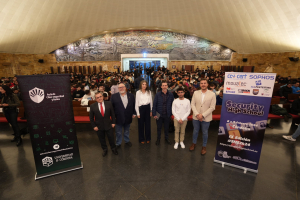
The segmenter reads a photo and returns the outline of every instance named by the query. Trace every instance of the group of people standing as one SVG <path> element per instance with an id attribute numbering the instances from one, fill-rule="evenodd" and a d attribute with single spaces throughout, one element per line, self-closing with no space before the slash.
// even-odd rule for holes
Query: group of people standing
<path id="1" fill-rule="evenodd" d="M 194 128 L 193 135 L 193 142 L 189 150 L 195 151 L 199 131 L 202 130 L 203 140 L 201 154 L 206 154 L 206 146 L 208 138 L 208 131 L 213 112 L 216 104 L 216 97 L 214 93 L 208 89 L 208 83 L 207 79 L 201 79 L 200 84 L 200 89 L 195 91 L 191 102 L 184 97 L 185 90 L 180 87 L 177 91 L 178 98 L 174 100 L 173 93 L 168 90 L 168 84 L 164 79 L 161 83 L 161 90 L 156 93 L 153 102 L 151 92 L 147 81 L 142 80 L 137 88 L 136 97 L 131 93 L 127 92 L 124 83 L 119 83 L 118 88 L 119 92 L 112 95 L 109 101 L 104 101 L 102 92 L 95 93 L 96 103 L 92 104 L 90 110 L 90 119 L 93 129 L 97 132 L 103 151 L 103 156 L 107 156 L 108 148 L 105 139 L 107 135 L 112 152 L 116 155 L 118 155 L 117 149 L 120 147 L 124 137 L 125 145 L 132 147 L 129 135 L 130 126 L 133 118 L 138 117 L 138 125 L 139 143 L 143 144 L 151 142 L 151 117 L 156 118 L 157 132 L 156 145 L 160 145 L 161 137 L 161 129 L 164 124 L 164 135 L 165 143 L 171 145 L 172 143 L 169 139 L 169 125 L 172 115 L 174 116 L 175 138 L 174 150 L 180 147 L 185 148 L 184 142 L 185 132 L 188 118 L 192 109 L 193 115 L 193 124 Z M 115 128 L 116 139 L 114 140 L 113 128 Z"/>

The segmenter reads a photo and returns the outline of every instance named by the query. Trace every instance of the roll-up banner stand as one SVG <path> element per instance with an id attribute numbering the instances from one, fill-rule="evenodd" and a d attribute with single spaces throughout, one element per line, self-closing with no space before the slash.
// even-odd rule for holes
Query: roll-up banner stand
<path id="1" fill-rule="evenodd" d="M 245 173 L 249 171 L 257 173 L 260 157 L 269 111 L 276 75 L 275 73 L 244 73 L 226 72 L 225 75 L 221 116 L 218 134 L 218 139 L 214 161 L 221 164 L 243 169 Z"/>
<path id="2" fill-rule="evenodd" d="M 80 157 L 74 119 L 70 86 L 70 76 L 67 74 L 60 74 L 58 75 L 44 75 L 22 76 L 17 76 L 20 87 L 22 97 L 27 119 L 27 124 L 29 128 L 36 169 L 36 173 L 35 180 L 58 174 L 83 168 L 83 166 Z"/>

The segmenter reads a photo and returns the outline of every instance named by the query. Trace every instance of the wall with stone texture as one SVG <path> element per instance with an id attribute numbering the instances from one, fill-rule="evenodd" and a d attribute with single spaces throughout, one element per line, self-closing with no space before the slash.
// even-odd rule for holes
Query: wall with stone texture
<path id="1" fill-rule="evenodd" d="M 198 66 L 200 70 L 201 69 L 207 69 L 207 66 L 213 65 L 213 70 L 220 70 L 222 65 L 225 66 L 255 66 L 255 72 L 264 72 L 269 65 L 273 68 L 273 72 L 285 77 L 290 76 L 294 78 L 300 77 L 300 61 L 296 62 L 289 61 L 289 57 L 300 57 L 300 52 L 287 52 L 285 53 L 274 53 L 252 54 L 243 54 L 233 53 L 232 58 L 230 62 L 222 61 L 169 61 L 168 68 L 173 71 L 172 66 L 175 65 L 178 70 L 182 70 L 182 65 L 194 65 L 195 70 Z M 242 62 L 243 58 L 248 58 L 247 62 Z"/>
<path id="2" fill-rule="evenodd" d="M 243 54 L 233 53 L 232 58 L 230 62 L 226 61 L 169 61 L 168 66 L 170 70 L 173 70 L 171 65 L 175 65 L 178 70 L 182 70 L 182 65 L 194 65 L 195 70 L 199 66 L 200 69 L 207 68 L 207 66 L 213 65 L 215 70 L 219 70 L 222 65 L 243 66 L 255 66 L 255 72 L 263 72 L 270 64 L 273 68 L 273 72 L 285 77 L 287 76 L 291 76 L 294 78 L 300 77 L 300 61 L 296 62 L 291 62 L 288 57 L 300 57 L 300 52 L 288 52 L 286 53 L 275 53 L 253 54 Z M 50 72 L 51 65 L 54 69 L 54 72 L 57 73 L 57 66 L 61 66 L 61 71 L 63 66 L 77 66 L 77 70 L 79 66 L 91 66 L 92 71 L 92 66 L 96 66 L 97 72 L 100 70 L 99 66 L 103 66 L 107 65 L 109 71 L 117 71 L 113 66 L 121 66 L 121 62 L 117 61 L 107 61 L 75 62 L 56 62 L 55 55 L 53 54 L 8 54 L 2 53 L 0 56 L 0 77 L 11 77 L 15 75 L 27 75 L 37 73 L 41 73 Z M 40 59 L 44 59 L 44 63 L 39 63 L 38 60 Z M 246 57 L 248 60 L 246 63 L 241 60 Z"/>
<path id="3" fill-rule="evenodd" d="M 121 66 L 121 62 L 117 61 L 109 61 L 87 62 L 57 62 L 54 54 L 12 54 L 0 53 L 0 77 L 11 77 L 15 75 L 30 75 L 35 73 L 39 74 L 47 72 L 49 73 L 51 72 L 50 67 L 53 67 L 55 73 L 57 73 L 57 67 L 60 66 L 63 71 L 63 66 L 67 66 L 69 69 L 69 66 L 77 66 L 77 71 L 79 70 L 79 66 L 86 66 L 90 66 L 92 71 L 94 65 L 98 73 L 100 70 L 100 66 L 107 66 L 108 71 L 117 71 L 117 69 L 114 69 L 114 66 Z M 38 60 L 43 59 L 45 63 L 39 63 Z"/>

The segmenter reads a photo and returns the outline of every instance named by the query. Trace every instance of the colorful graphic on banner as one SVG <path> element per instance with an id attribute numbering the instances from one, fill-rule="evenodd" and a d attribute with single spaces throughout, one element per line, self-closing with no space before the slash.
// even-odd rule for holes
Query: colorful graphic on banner
<path id="1" fill-rule="evenodd" d="M 72 104 L 72 100 L 70 92 L 70 82 L 68 73 L 61 75 L 46 75 L 24 76 L 17 76 L 18 79 L 25 110 L 29 129 L 36 167 L 37 174 L 36 179 L 45 177 L 64 172 L 82 168 L 76 134 Z"/>
<path id="2" fill-rule="evenodd" d="M 276 74 L 264 73 L 242 73 L 226 72 L 225 74 L 224 91 L 217 145 L 215 157 L 215 162 L 223 163 L 229 165 L 246 169 L 250 171 L 257 172 L 261 151 L 265 131 L 268 117 L 271 100 Z"/>

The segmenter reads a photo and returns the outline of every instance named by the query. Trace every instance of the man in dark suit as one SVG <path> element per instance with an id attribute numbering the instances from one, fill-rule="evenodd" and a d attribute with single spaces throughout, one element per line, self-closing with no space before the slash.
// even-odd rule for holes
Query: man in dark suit
<path id="1" fill-rule="evenodd" d="M 113 153 L 118 156 L 118 154 L 114 140 L 113 129 L 115 126 L 116 121 L 115 120 L 115 115 L 113 107 L 110 101 L 103 101 L 103 94 L 99 92 L 94 95 L 96 96 L 95 97 L 97 102 L 92 104 L 90 107 L 90 121 L 93 128 L 97 133 L 99 139 L 103 150 L 103 157 L 105 157 L 106 156 L 108 151 L 106 143 L 105 136 L 107 135 L 109 143 Z"/>
<path id="2" fill-rule="evenodd" d="M 140 82 L 145 79 L 141 77 L 139 73 L 138 75 L 138 79 L 137 77 L 134 81 L 135 90 L 138 91 L 139 90 Z"/>
<path id="3" fill-rule="evenodd" d="M 121 82 L 118 86 L 119 92 L 112 95 L 111 98 L 111 102 L 115 112 L 116 122 L 116 144 L 117 148 L 121 146 L 122 140 L 122 128 L 124 128 L 124 138 L 125 144 L 131 147 L 132 145 L 129 138 L 129 132 L 130 124 L 132 123 L 132 119 L 135 118 L 136 114 L 135 107 L 135 98 L 133 94 L 126 92 L 126 88 L 124 84 Z"/>

